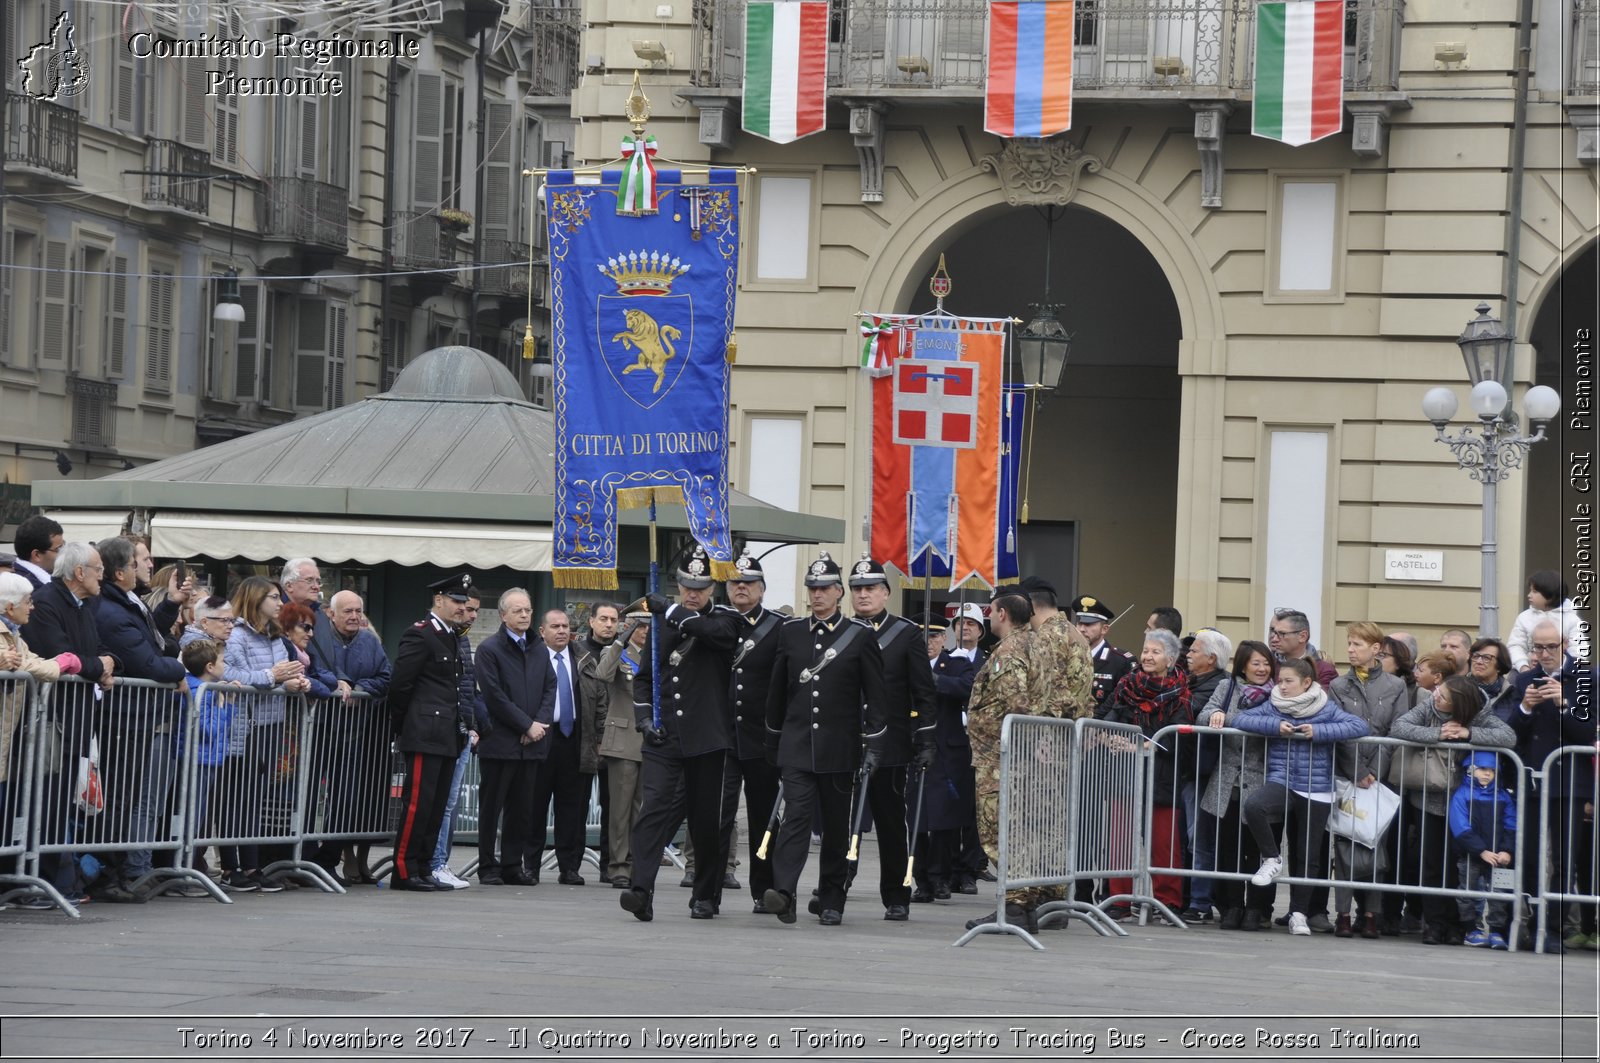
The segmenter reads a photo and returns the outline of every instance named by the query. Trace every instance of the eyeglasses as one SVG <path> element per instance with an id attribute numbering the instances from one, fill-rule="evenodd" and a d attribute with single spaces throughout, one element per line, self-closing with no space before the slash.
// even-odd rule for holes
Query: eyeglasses
<path id="1" fill-rule="evenodd" d="M 1386 653 L 1380 652 L 1375 655 L 1375 660 L 1381 661 L 1389 659 L 1391 655 Z"/>
<path id="2" fill-rule="evenodd" d="M 1269 628 L 1269 638 L 1289 638 L 1306 632 L 1299 630 L 1281 630 L 1274 628 Z"/>
<path id="3" fill-rule="evenodd" d="M 314 632 L 314 624 L 303 623 L 296 626 L 296 630 L 307 632 Z"/>
<path id="4" fill-rule="evenodd" d="M 1470 655 L 1470 660 L 1474 662 L 1498 662 L 1498 655 L 1493 653 L 1483 652 Z"/>
<path id="5" fill-rule="evenodd" d="M 1547 643 L 1533 642 L 1532 649 L 1537 652 L 1550 652 L 1562 650 L 1563 643 Z"/>
<path id="6" fill-rule="evenodd" d="M 205 623 L 212 622 L 225 624 L 231 627 L 237 623 L 236 619 L 231 617 L 207 617 L 200 622 Z"/>

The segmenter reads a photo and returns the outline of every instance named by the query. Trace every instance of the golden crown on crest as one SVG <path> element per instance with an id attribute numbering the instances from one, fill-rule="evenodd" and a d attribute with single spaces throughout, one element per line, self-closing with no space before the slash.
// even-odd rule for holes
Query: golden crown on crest
<path id="1" fill-rule="evenodd" d="M 675 257 L 669 257 L 658 252 L 629 251 L 626 255 L 619 255 L 596 267 L 616 283 L 619 293 L 625 295 L 664 295 L 669 293 L 675 280 L 690 270 L 690 265 Z"/>

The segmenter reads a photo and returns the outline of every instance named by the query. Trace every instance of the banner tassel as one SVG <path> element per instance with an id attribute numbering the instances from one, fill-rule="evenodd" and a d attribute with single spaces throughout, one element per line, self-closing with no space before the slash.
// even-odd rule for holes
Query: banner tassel
<path id="1" fill-rule="evenodd" d="M 590 590 L 616 590 L 618 586 L 617 570 L 613 568 L 602 569 L 576 568 L 553 568 L 551 574 L 553 586 L 559 589 Z"/>

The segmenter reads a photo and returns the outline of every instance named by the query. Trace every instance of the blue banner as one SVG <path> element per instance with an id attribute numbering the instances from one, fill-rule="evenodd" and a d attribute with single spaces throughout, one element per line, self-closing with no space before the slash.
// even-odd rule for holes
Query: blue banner
<path id="1" fill-rule="evenodd" d="M 678 170 L 657 170 L 654 192 L 659 213 L 638 216 L 616 214 L 618 171 L 577 181 L 572 171 L 552 171 L 547 178 L 556 445 L 553 579 L 557 587 L 616 588 L 618 511 L 655 502 L 682 504 L 692 536 L 705 547 L 718 579 L 732 572 L 733 550 L 728 518 L 729 341 L 733 326 L 738 260 L 738 202 L 735 170 L 713 169 L 707 181 L 685 185 Z"/>

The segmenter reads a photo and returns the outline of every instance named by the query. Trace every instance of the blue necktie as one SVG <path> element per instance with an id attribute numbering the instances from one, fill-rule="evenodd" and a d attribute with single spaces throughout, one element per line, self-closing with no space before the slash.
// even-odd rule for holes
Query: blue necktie
<path id="1" fill-rule="evenodd" d="M 558 653 L 555 658 L 558 690 L 557 705 L 558 726 L 563 737 L 570 737 L 572 733 L 573 719 L 572 703 L 573 693 L 569 676 L 564 663 L 564 655 Z"/>

